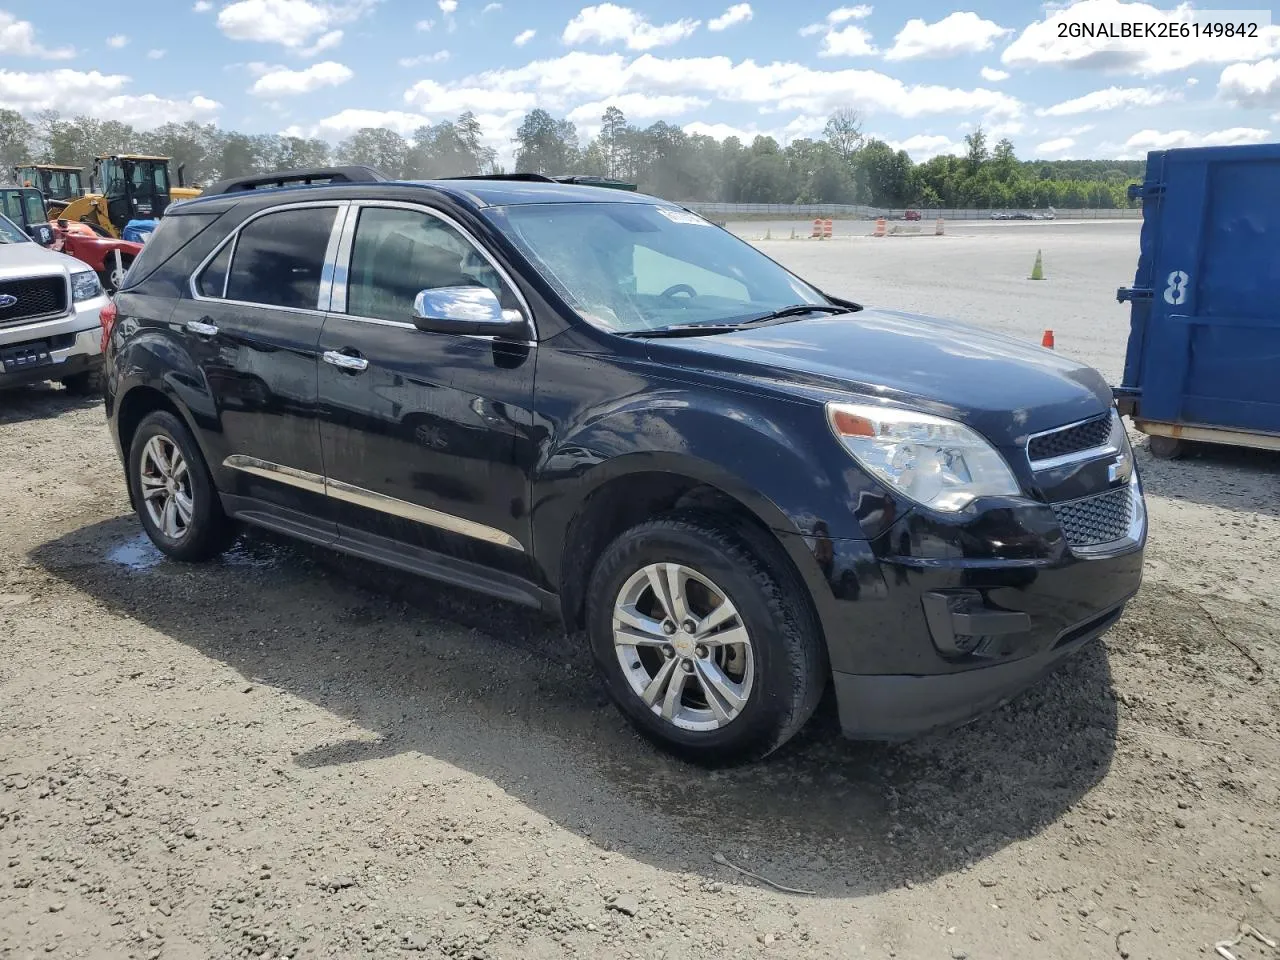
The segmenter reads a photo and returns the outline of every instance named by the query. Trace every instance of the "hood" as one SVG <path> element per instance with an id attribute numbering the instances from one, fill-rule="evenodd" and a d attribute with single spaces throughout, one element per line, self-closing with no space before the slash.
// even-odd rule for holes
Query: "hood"
<path id="1" fill-rule="evenodd" d="M 0 279 L 12 279 L 36 276 L 46 276 L 89 269 L 86 264 L 73 258 L 47 249 L 34 242 L 0 243 Z"/>
<path id="2" fill-rule="evenodd" d="M 1046 349 L 964 324 L 894 311 L 866 309 L 857 313 L 804 319 L 730 334 L 649 341 L 652 359 L 759 380 L 819 399 L 871 398 L 888 400 L 964 422 L 1000 445 L 1022 446 L 1027 436 L 1105 412 L 1111 404 L 1111 389 L 1098 371 Z"/>

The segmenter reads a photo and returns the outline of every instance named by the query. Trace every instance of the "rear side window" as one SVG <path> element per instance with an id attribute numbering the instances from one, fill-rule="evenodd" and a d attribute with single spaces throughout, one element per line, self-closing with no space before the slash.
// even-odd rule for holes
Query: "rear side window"
<path id="1" fill-rule="evenodd" d="M 153 273 L 181 249 L 196 237 L 218 217 L 217 213 L 171 215 L 161 219 L 127 273 L 123 288 L 133 287 Z"/>
<path id="2" fill-rule="evenodd" d="M 309 207 L 271 213 L 252 221 L 242 229 L 236 242 L 226 291 L 226 299 L 270 306 L 316 310 L 325 257 L 336 213 L 336 207 Z"/>
<path id="3" fill-rule="evenodd" d="M 201 273 L 197 281 L 197 290 L 202 297 L 222 298 L 225 292 L 227 276 L 232 252 L 232 243 L 228 242 L 221 249 L 216 256 Z"/>

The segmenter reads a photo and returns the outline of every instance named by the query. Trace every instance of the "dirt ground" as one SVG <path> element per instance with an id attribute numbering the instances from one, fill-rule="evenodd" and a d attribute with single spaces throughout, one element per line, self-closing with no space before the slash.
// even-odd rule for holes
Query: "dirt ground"
<path id="1" fill-rule="evenodd" d="M 1280 577 L 1280 456 L 1212 450 L 1184 462 L 1156 462 L 1138 447 L 1152 521 L 1145 586 L 1110 634 L 1029 692 L 972 724 L 899 747 L 842 741 L 829 707 L 785 750 L 759 765 L 711 774 L 666 758 L 640 741 L 597 691 L 584 654 L 536 615 L 304 547 L 251 535 L 222 562 L 193 567 L 160 560 L 131 516 L 100 406 L 48 386 L 0 398 L 0 957 L 187 958 L 265 957 L 649 958 L 1173 958 L 1209 956 L 1245 922 L 1280 939 Z M 1250 936 L 1228 950 L 1239 960 L 1280 955 Z M 800 892 L 782 892 L 736 868 Z"/>

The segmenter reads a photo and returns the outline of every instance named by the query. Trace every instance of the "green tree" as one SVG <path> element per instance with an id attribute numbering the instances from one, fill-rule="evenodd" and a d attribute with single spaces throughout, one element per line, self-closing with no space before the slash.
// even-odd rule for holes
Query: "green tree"
<path id="1" fill-rule="evenodd" d="M 381 128 L 362 128 L 337 146 L 337 159 L 344 164 L 371 166 L 391 178 L 402 178 L 410 146 L 404 139 L 393 131 Z"/>
<path id="2" fill-rule="evenodd" d="M 577 162 L 579 152 L 576 128 L 566 120 L 556 120 L 545 110 L 538 108 L 527 114 L 517 131 L 515 139 L 517 150 L 515 159 L 517 171 L 558 175 L 570 171 Z"/>

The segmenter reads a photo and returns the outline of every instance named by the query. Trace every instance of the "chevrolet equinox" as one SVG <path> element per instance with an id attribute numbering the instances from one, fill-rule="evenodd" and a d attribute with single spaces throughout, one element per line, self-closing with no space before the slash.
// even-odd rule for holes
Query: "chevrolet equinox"
<path id="1" fill-rule="evenodd" d="M 899 739 L 968 719 L 1003 702 L 1112 626 L 1140 585 L 1147 515 L 1125 428 L 1099 373 L 1049 350 L 955 323 L 864 306 L 819 290 L 738 238 L 673 202 L 530 175 L 394 183 L 367 168 L 335 168 L 225 181 L 170 209 L 103 315 L 107 414 L 140 522 L 160 550 L 182 562 L 214 558 L 244 522 L 553 614 L 589 649 L 611 698 L 643 735 L 696 762 L 762 758 L 796 734 L 831 685 L 843 731 L 852 738 Z"/>

